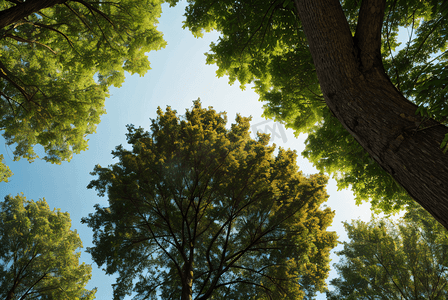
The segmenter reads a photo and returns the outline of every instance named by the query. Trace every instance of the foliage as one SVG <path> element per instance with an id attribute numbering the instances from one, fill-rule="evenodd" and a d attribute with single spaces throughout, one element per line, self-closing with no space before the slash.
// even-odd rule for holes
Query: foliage
<path id="1" fill-rule="evenodd" d="M 257 140 L 250 139 L 248 118 L 237 116 L 230 129 L 225 128 L 227 120 L 225 113 L 216 113 L 212 108 L 203 109 L 199 101 L 194 101 L 194 107 L 181 117 L 168 107 L 164 113 L 159 107 L 157 120 L 152 120 L 151 132 L 128 125 L 127 139 L 133 150 L 127 150 L 120 144 L 113 153 L 118 162 L 106 168 L 97 165 L 92 174 L 99 176 L 87 186 L 96 189 L 101 197 L 107 192 L 109 207 L 96 206 L 96 212 L 81 220 L 94 230 L 94 247 L 88 249 L 97 265 L 105 265 L 107 274 L 119 273 L 114 289 L 114 299 L 122 299 L 133 291 L 138 294 L 137 299 L 230 299 L 307 299 L 325 288 L 325 279 L 329 270 L 329 251 L 336 245 L 336 234 L 325 230 L 331 224 L 334 213 L 328 208 L 322 210 L 320 206 L 328 197 L 325 191 L 326 177 L 318 174 L 305 177 L 298 170 L 295 151 L 280 149 L 274 157 L 275 146 L 268 146 L 269 135 L 259 134 Z"/>
<path id="2" fill-rule="evenodd" d="M 340 277 L 332 280 L 331 283 L 336 289 L 327 293 L 327 299 L 333 300 L 342 299 L 446 299 L 448 295 L 448 238 L 446 229 L 441 225 L 426 211 L 414 204 L 400 221 L 396 223 L 385 219 L 374 219 L 368 223 L 353 220 L 352 224 L 344 223 L 350 240 L 344 243 L 344 249 L 337 253 L 341 258 L 341 262 L 335 265 Z"/>
<path id="3" fill-rule="evenodd" d="M 0 182 L 5 181 L 3 182 L 8 182 L 8 178 L 12 176 L 13 174 L 9 168 L 9 167 L 4 164 L 3 161 L 4 158 L 3 155 L 0 155 Z"/>
<path id="4" fill-rule="evenodd" d="M 210 52 L 206 54 L 208 63 L 218 65 L 217 76 L 228 75 L 231 84 L 238 80 L 243 88 L 248 84 L 252 84 L 264 103 L 266 117 L 273 118 L 294 129 L 297 135 L 304 133 L 308 134 L 304 155 L 320 170 L 332 173 L 341 189 L 351 186 L 358 203 L 372 199 L 372 207 L 390 213 L 399 209 L 411 199 L 400 186 L 384 171 L 369 156 L 334 118 L 325 105 L 300 19 L 292 0 L 258 1 L 215 1 L 198 0 L 188 2 L 185 26 L 199 37 L 204 31 L 217 30 L 222 34 L 219 40 L 210 46 Z M 383 64 L 392 82 L 408 98 L 420 106 L 418 112 L 425 116 L 432 117 L 445 124 L 447 115 L 446 84 L 448 74 L 446 44 L 448 4 L 444 1 L 431 0 L 427 1 L 388 0 L 383 24 L 382 45 Z M 341 4 L 352 32 L 355 33 L 361 1 L 345 0 Z M 408 40 L 402 44 L 399 31 L 408 33 Z"/>
<path id="5" fill-rule="evenodd" d="M 307 146 L 302 155 L 312 161 L 318 170 L 331 174 L 337 181 L 338 189 L 348 188 L 351 186 L 355 197 L 356 203 L 361 204 L 365 199 L 369 199 L 373 210 L 377 212 L 392 212 L 400 210 L 406 204 L 412 202 L 410 197 L 402 187 L 371 158 L 371 157 L 341 125 L 339 121 L 326 109 L 324 112 L 324 118 L 308 131 L 308 137 L 306 141 Z"/>
<path id="6" fill-rule="evenodd" d="M 14 155 L 16 160 L 23 158 L 33 161 L 38 156 L 34 150 L 36 144 L 42 145 L 46 154 L 45 160 L 54 163 L 70 160 L 73 154 L 87 149 L 87 135 L 94 132 L 104 111 L 104 99 L 109 96 L 108 90 L 111 85 L 119 87 L 125 79 L 124 72 L 143 74 L 150 68 L 145 52 L 159 49 L 165 45 L 161 33 L 157 31 L 155 25 L 160 14 L 162 1 L 154 0 L 138 0 L 91 1 L 72 0 L 46 8 L 0 30 L 0 128 L 8 145 L 15 145 Z M 3 11 L 14 6 L 32 5 L 37 3 L 1 0 L 0 5 Z"/>
<path id="7" fill-rule="evenodd" d="M 17 195 L 16 197 L 6 196 L 4 201 L 0 203 L 1 210 L 0 217 L 0 296 L 6 300 L 25 299 L 94 299 L 96 290 L 89 291 L 84 288 L 91 276 L 91 267 L 83 263 L 79 265 L 78 260 L 81 254 L 75 251 L 83 245 L 76 231 L 70 231 L 71 223 L 69 213 L 63 213 L 58 210 L 51 211 L 44 199 L 35 202 L 27 199 L 22 195 Z"/>

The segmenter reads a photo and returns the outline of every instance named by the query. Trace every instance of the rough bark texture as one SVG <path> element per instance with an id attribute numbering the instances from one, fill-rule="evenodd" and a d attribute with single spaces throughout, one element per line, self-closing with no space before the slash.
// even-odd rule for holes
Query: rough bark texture
<path id="1" fill-rule="evenodd" d="M 448 128 L 432 120 L 424 120 L 415 114 L 417 107 L 402 95 L 391 82 L 383 68 L 380 54 L 381 38 L 381 27 L 384 14 L 385 0 L 363 0 L 355 36 L 352 37 L 348 24 L 338 0 L 295 0 L 297 10 L 307 37 L 321 87 L 327 105 L 343 125 L 382 167 L 420 204 L 438 220 L 448 230 L 448 152 L 446 156 L 439 147 Z"/>
<path id="2" fill-rule="evenodd" d="M 15 23 L 30 15 L 39 11 L 43 9 L 51 7 L 57 4 L 59 4 L 69 1 L 67 0 L 34 0 L 32 1 L 25 1 L 10 8 L 2 11 L 0 11 L 0 29 Z"/>

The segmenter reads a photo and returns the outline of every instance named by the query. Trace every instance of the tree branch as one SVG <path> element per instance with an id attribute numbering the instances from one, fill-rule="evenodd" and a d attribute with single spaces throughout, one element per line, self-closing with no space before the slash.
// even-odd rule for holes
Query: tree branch
<path id="1" fill-rule="evenodd" d="M 67 2 L 69 0 L 41 0 L 39 1 L 16 2 L 15 1 L 16 5 L 0 12 L 0 29 L 15 23 L 26 17 L 43 9 Z"/>
<path id="2" fill-rule="evenodd" d="M 13 85 L 23 96 L 27 101 L 31 100 L 31 98 L 35 95 L 30 95 L 27 91 L 12 79 L 10 78 L 9 74 L 11 74 L 11 73 L 4 64 L 0 61 L 0 77 L 4 79 Z"/>
<path id="3" fill-rule="evenodd" d="M 374 256 L 380 264 L 385 271 L 396 288 L 400 293 L 404 299 L 408 299 L 402 290 L 395 281 L 392 274 L 391 275 L 389 271 L 383 262 L 383 261 L 376 253 Z"/>
<path id="4" fill-rule="evenodd" d="M 86 23 L 86 22 L 79 13 L 75 11 L 68 3 L 64 3 L 65 6 L 71 11 L 73 11 L 71 12 L 77 16 L 75 17 L 79 17 L 78 18 L 88 29 L 94 33 L 93 29 L 89 26 L 90 25 Z"/>
<path id="5" fill-rule="evenodd" d="M 77 2 L 88 8 L 90 12 L 94 15 L 92 11 L 93 11 L 99 14 L 106 20 L 115 28 L 115 26 L 111 19 L 104 13 L 94 7 L 88 3 L 82 0 L 74 0 L 74 2 Z"/>
<path id="6" fill-rule="evenodd" d="M 75 49 L 73 44 L 66 34 L 56 29 L 51 26 L 45 25 L 46 24 L 36 23 L 31 23 L 33 26 L 45 28 L 53 31 L 57 33 L 62 35 L 67 41 L 73 50 L 79 55 L 80 55 L 78 51 Z"/>
<path id="7" fill-rule="evenodd" d="M 11 100 L 15 102 L 14 99 L 13 99 L 2 92 L 0 90 L 0 96 L 2 96 L 7 100 L 8 104 L 10 107 L 12 111 L 12 113 L 14 116 L 14 118 L 18 118 L 17 117 L 14 107 L 11 102 Z"/>
<path id="8" fill-rule="evenodd" d="M 22 296 L 19 300 L 23 300 L 27 298 L 28 295 L 33 294 L 29 292 L 35 287 L 33 286 L 35 286 L 47 276 L 47 273 L 45 273 L 33 283 Z M 45 290 L 51 290 L 57 288 L 55 287 L 53 288 L 49 288 Z"/>
<path id="9" fill-rule="evenodd" d="M 382 26 L 386 4 L 386 0 L 362 0 L 358 22 L 354 39 L 359 51 L 359 57 L 363 70 L 370 70 L 373 65 L 382 65 L 381 50 L 381 38 Z"/>
<path id="10" fill-rule="evenodd" d="M 36 40 L 31 40 L 25 39 L 21 37 L 16 36 L 9 34 L 5 34 L 4 37 L 8 37 L 18 41 L 20 42 L 27 43 L 31 43 L 40 45 L 46 48 L 52 52 L 53 54 L 57 54 L 57 52 L 52 49 L 48 46 L 39 42 L 35 41 Z"/>

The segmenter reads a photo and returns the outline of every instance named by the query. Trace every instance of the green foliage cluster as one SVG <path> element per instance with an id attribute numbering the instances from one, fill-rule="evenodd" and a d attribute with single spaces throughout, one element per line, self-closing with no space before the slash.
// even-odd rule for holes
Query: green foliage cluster
<path id="1" fill-rule="evenodd" d="M 34 150 L 35 145 L 42 145 L 46 154 L 44 160 L 55 163 L 71 159 L 72 155 L 87 149 L 87 135 L 94 132 L 104 111 L 104 102 L 110 86 L 120 87 L 125 78 L 124 72 L 143 74 L 150 68 L 146 52 L 159 49 L 165 45 L 162 34 L 156 30 L 157 19 L 161 14 L 161 0 L 130 0 L 96 1 L 72 0 L 44 9 L 0 30 L 0 129 L 8 145 L 14 145 L 14 159 L 26 158 L 31 161 L 38 157 Z M 13 6 L 27 5 L 28 2 L 1 0 L 0 8 L 5 10 Z M 3 172 L 2 178 L 9 175 Z"/>
<path id="2" fill-rule="evenodd" d="M 344 243 L 344 249 L 336 253 L 342 258 L 340 262 L 334 265 L 340 277 L 332 280 L 331 283 L 336 289 L 327 293 L 327 299 L 333 300 L 340 299 L 440 299 L 446 299 L 448 295 L 448 239 L 447 230 L 422 208 L 415 204 L 408 208 L 408 212 L 397 223 L 383 219 L 373 219 L 369 224 L 358 220 L 344 224 L 351 241 Z"/>
<path id="3" fill-rule="evenodd" d="M 378 166 L 331 114 L 325 105 L 300 19 L 296 12 L 293 1 L 287 0 L 265 1 L 190 1 L 186 11 L 186 26 L 199 37 L 204 31 L 217 30 L 222 34 L 218 41 L 210 45 L 210 52 L 206 54 L 208 63 L 218 65 L 217 76 L 229 75 L 230 84 L 238 80 L 242 86 L 252 83 L 265 107 L 265 116 L 276 120 L 295 130 L 297 135 L 304 133 L 308 134 L 304 154 L 319 170 L 331 173 L 341 189 L 351 186 L 358 203 L 370 200 L 374 209 L 382 210 L 388 213 L 396 211 L 410 201 L 410 197 L 387 173 Z M 445 1 L 420 1 L 388 0 L 383 24 L 382 43 L 383 65 L 393 84 L 410 100 L 420 106 L 418 112 L 446 124 L 447 108 L 446 94 L 447 70 L 445 66 L 447 61 L 447 42 L 446 38 L 448 5 Z M 347 0 L 340 3 L 354 35 L 361 1 Z M 400 30 L 407 33 L 408 39 L 403 45 L 398 41 Z"/>
<path id="4" fill-rule="evenodd" d="M 9 168 L 9 167 L 4 164 L 3 161 L 4 158 L 3 155 L 0 155 L 0 182 L 8 182 L 8 178 L 12 176 L 13 174 Z"/>
<path id="5" fill-rule="evenodd" d="M 0 203 L 0 297 L 7 300 L 30 299 L 94 299 L 96 289 L 89 291 L 84 288 L 91 276 L 91 266 L 83 263 L 79 265 L 78 261 L 80 256 L 80 252 L 75 252 L 78 248 L 82 248 L 82 243 L 76 231 L 70 231 L 71 221 L 68 213 L 63 213 L 58 210 L 51 211 L 44 199 L 35 202 L 27 199 L 22 195 L 13 196 L 6 196 L 4 201 Z"/>
<path id="6" fill-rule="evenodd" d="M 324 118 L 308 131 L 308 137 L 306 141 L 307 147 L 301 154 L 314 163 L 314 166 L 319 170 L 333 175 L 337 182 L 339 189 L 347 188 L 351 187 L 357 204 L 360 204 L 367 199 L 369 200 L 373 210 L 379 213 L 380 211 L 388 213 L 400 210 L 405 205 L 413 201 L 406 192 L 389 174 L 384 171 L 341 125 L 339 121 L 334 117 L 328 109 L 324 110 Z"/>
<path id="7" fill-rule="evenodd" d="M 106 274 L 119 273 L 114 289 L 114 299 L 121 299 L 135 291 L 138 299 L 206 299 L 307 299 L 319 291 L 325 290 L 325 282 L 329 269 L 329 252 L 336 244 L 336 233 L 325 231 L 331 224 L 334 214 L 329 208 L 321 209 L 321 205 L 328 197 L 325 191 L 326 177 L 318 174 L 306 177 L 297 169 L 295 152 L 282 149 L 274 156 L 274 146 L 268 146 L 269 136 L 260 134 L 256 140 L 250 138 L 249 119 L 237 115 L 236 122 L 227 130 L 225 114 L 202 108 L 199 100 L 194 102 L 194 107 L 181 117 L 168 107 L 164 113 L 159 107 L 157 120 L 152 120 L 151 132 L 145 132 L 142 128 L 128 127 L 127 141 L 133 147 L 130 151 L 119 145 L 113 153 L 118 162 L 108 167 L 96 166 L 92 174 L 99 176 L 89 184 L 89 188 L 95 188 L 101 196 L 108 194 L 109 207 L 96 206 L 96 212 L 82 221 L 94 230 L 94 247 L 88 249 L 97 265 L 105 265 Z"/>

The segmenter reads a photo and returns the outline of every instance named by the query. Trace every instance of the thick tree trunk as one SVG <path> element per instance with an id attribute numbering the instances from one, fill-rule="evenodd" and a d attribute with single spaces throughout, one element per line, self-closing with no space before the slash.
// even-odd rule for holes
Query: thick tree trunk
<path id="1" fill-rule="evenodd" d="M 405 98 L 401 94 L 390 81 L 383 68 L 380 54 L 381 40 L 381 27 L 384 14 L 385 0 L 363 0 L 355 36 L 352 37 L 348 24 L 338 0 L 295 0 L 296 7 L 309 44 L 323 94 L 329 108 L 350 133 L 389 174 L 406 189 L 409 194 L 428 211 L 444 226 L 448 229 L 448 152 L 445 156 L 440 147 L 448 128 L 432 120 L 424 120 L 415 114 L 417 107 Z"/>
<path id="2" fill-rule="evenodd" d="M 67 0 L 34 0 L 32 1 L 25 1 L 10 8 L 2 11 L 0 11 L 0 29 L 15 23 L 30 15 L 39 11 L 43 9 L 51 7 L 57 4 L 59 4 L 69 1 Z"/>

